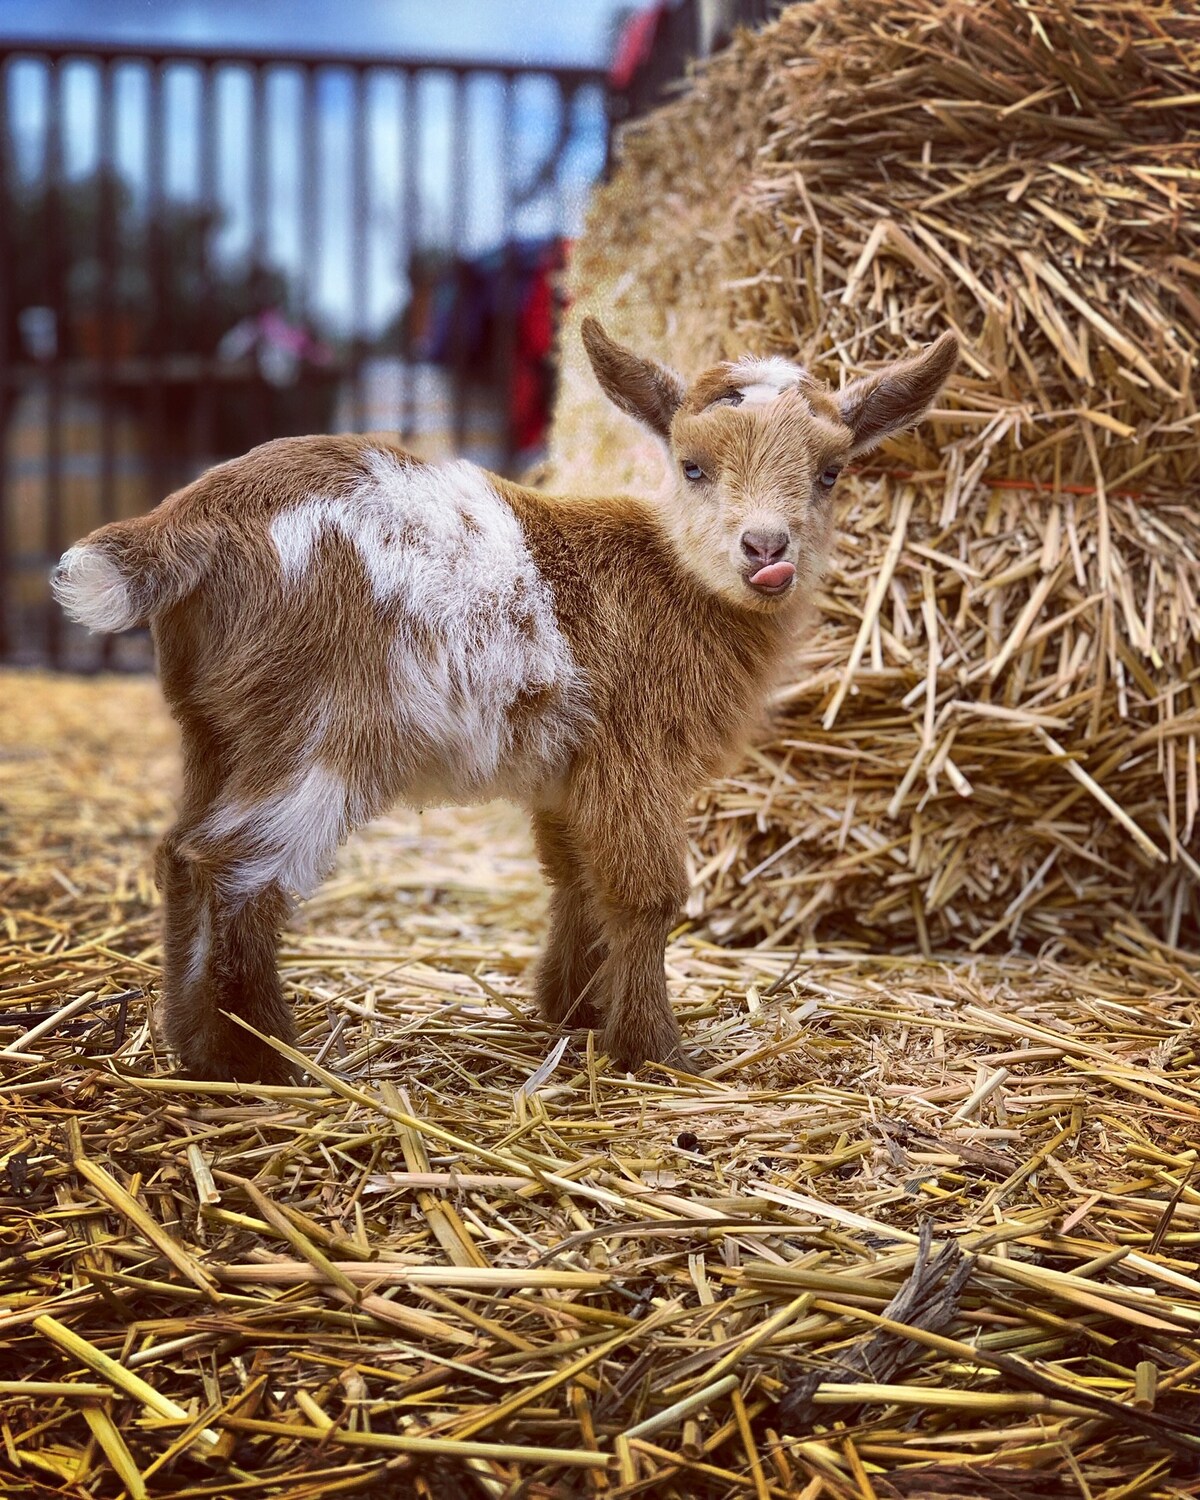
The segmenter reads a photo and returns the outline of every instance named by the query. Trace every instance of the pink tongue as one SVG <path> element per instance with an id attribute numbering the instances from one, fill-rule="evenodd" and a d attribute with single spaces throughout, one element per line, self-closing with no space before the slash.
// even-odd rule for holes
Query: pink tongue
<path id="1" fill-rule="evenodd" d="M 795 567 L 789 562 L 777 562 L 761 568 L 751 576 L 750 581 L 753 585 L 768 588 L 775 588 L 791 581 L 795 573 Z"/>

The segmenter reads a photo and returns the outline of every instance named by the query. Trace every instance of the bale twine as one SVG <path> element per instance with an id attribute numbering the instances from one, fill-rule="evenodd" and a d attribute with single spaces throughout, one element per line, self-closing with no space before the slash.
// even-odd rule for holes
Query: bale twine
<path id="1" fill-rule="evenodd" d="M 617 175 L 599 194 L 573 263 L 562 397 L 551 449 L 555 483 L 575 488 L 664 482 L 663 458 L 605 403 L 580 358 L 575 323 L 594 310 L 614 334 L 690 370 L 744 351 L 795 357 L 837 385 L 954 327 L 967 352 L 943 403 L 919 431 L 889 444 L 841 484 L 842 538 L 819 599 L 821 622 L 802 647 L 766 743 L 702 800 L 693 823 L 694 914 L 723 934 L 788 944 L 807 937 L 906 948 L 1086 947 L 1151 934 L 1167 946 L 1194 942 L 1200 932 L 1197 737 L 1200 732 L 1200 426 L 1193 375 L 1200 329 L 1200 15 L 1191 6 L 994 0 L 823 0 L 793 7 L 760 34 L 741 34 L 676 101 L 627 132 Z"/>

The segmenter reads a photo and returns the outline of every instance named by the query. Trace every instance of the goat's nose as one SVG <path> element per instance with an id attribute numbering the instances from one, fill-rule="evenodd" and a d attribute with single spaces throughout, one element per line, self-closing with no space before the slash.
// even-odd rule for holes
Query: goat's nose
<path id="1" fill-rule="evenodd" d="M 741 547 L 748 559 L 761 565 L 768 565 L 779 560 L 787 549 L 790 540 L 789 533 L 783 529 L 747 529 L 741 535 Z"/>

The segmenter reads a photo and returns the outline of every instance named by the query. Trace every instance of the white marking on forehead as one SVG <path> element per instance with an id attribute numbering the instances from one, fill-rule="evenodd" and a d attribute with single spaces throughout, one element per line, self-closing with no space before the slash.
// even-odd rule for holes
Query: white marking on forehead
<path id="1" fill-rule="evenodd" d="M 729 366 L 731 375 L 738 384 L 743 405 L 765 405 L 777 398 L 782 393 L 799 385 L 807 376 L 803 368 L 778 356 L 763 358 L 746 356 Z"/>

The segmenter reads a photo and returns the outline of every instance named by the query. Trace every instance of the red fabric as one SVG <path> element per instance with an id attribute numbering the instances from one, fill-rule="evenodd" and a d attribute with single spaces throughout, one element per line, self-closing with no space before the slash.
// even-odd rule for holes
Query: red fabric
<path id="1" fill-rule="evenodd" d="M 617 93 L 627 89 L 637 71 L 649 60 L 660 22 L 667 9 L 665 0 L 659 1 L 629 19 L 621 31 L 609 72 L 609 83 Z"/>
<path id="2" fill-rule="evenodd" d="M 518 452 L 540 445 L 548 425 L 551 377 L 550 362 L 555 340 L 555 295 L 552 280 L 562 265 L 561 246 L 554 245 L 547 250 L 519 313 L 516 360 L 510 397 L 510 412 L 514 442 Z"/>

